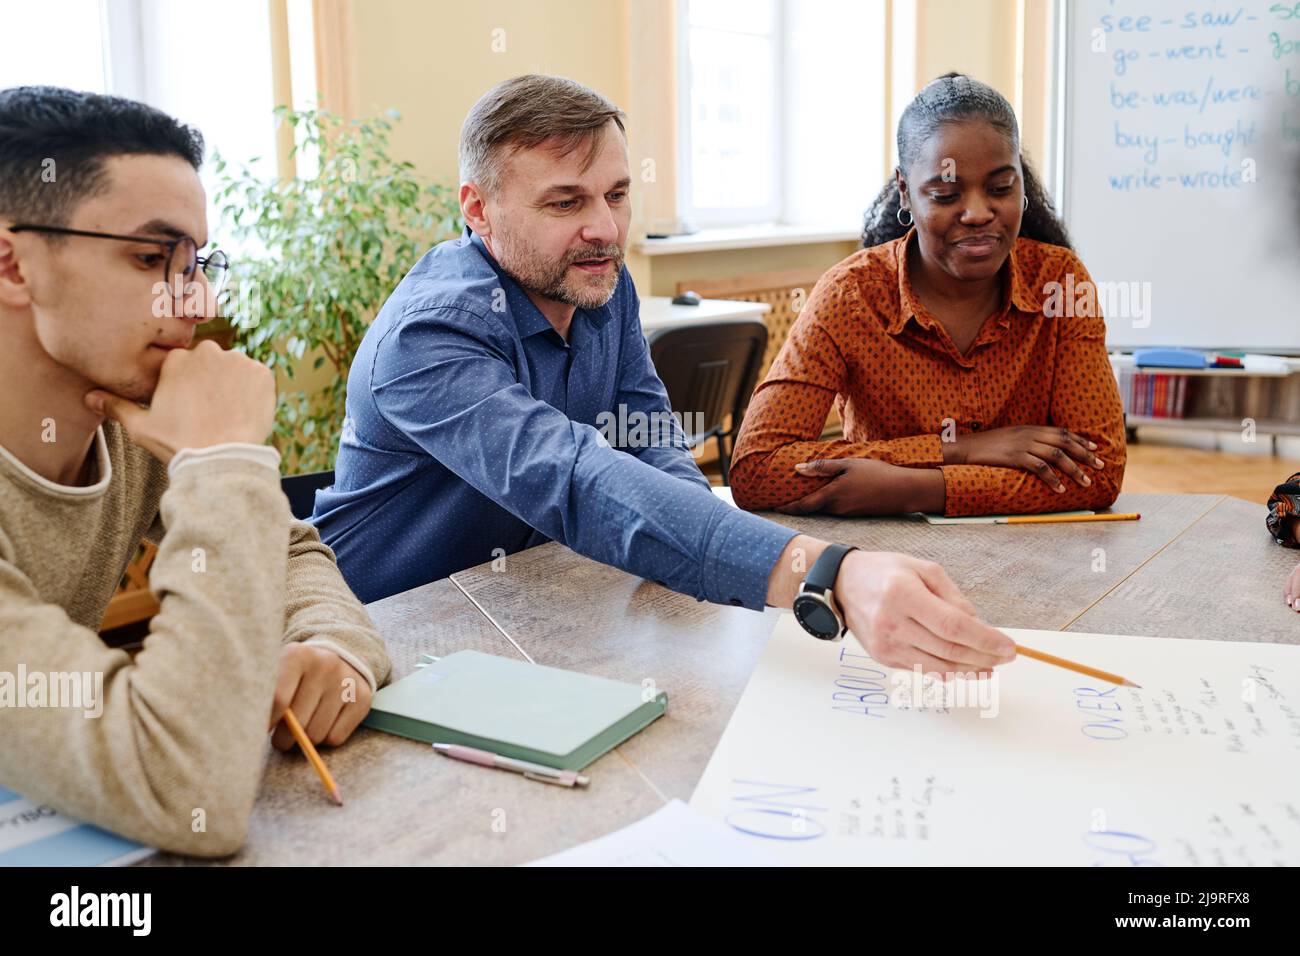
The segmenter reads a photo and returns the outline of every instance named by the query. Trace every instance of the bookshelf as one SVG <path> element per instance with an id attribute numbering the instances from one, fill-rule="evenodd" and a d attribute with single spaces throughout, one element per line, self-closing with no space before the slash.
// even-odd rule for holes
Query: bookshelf
<path id="1" fill-rule="evenodd" d="M 1276 455 L 1278 436 L 1300 436 L 1300 358 L 1278 357 L 1266 366 L 1237 369 L 1193 369 L 1137 368 L 1131 354 L 1112 353 L 1111 360 L 1124 403 L 1128 442 L 1137 442 L 1137 427 L 1145 426 L 1222 431 L 1240 431 L 1246 418 L 1253 419 L 1256 434 L 1269 437 Z"/>

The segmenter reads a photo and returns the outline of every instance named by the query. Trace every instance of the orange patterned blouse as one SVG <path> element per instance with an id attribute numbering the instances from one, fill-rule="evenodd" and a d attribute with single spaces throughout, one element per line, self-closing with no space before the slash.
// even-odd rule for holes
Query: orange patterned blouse
<path id="1" fill-rule="evenodd" d="M 940 468 L 944 475 L 947 516 L 1107 508 L 1118 495 L 1127 458 L 1122 405 L 1106 349 L 1104 317 L 1081 296 L 1076 310 L 1068 293 L 1092 281 L 1078 257 L 1067 248 L 1018 237 L 1004 269 L 1003 306 L 986 320 L 966 354 L 960 353 L 946 330 L 915 295 L 908 275 L 906 250 L 914 231 L 898 239 L 857 252 L 828 271 L 815 286 L 764 382 L 756 389 L 738 437 L 730 475 L 736 504 L 755 511 L 783 506 L 821 487 L 828 479 L 797 474 L 795 463 L 838 458 L 878 458 L 902 466 Z M 1104 465 L 1087 488 L 1065 478 L 1066 492 L 1058 493 L 1033 474 L 1013 467 L 944 464 L 941 440 L 946 418 L 958 435 L 1015 425 L 1061 425 L 1095 442 Z M 832 401 L 844 421 L 844 440 L 819 441 Z M 1049 297 L 1052 282 L 1061 283 L 1062 297 Z"/>

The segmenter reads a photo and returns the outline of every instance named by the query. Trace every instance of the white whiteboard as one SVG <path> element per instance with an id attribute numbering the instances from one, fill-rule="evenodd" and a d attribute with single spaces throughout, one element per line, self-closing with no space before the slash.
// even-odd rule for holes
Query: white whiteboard
<path id="1" fill-rule="evenodd" d="M 1300 353 L 1300 58 L 1300 11 L 1293 0 L 1173 2 L 1169 0 L 1074 0 L 1065 5 L 1061 63 L 1062 210 L 1080 256 L 1099 287 L 1112 347 L 1162 346 Z"/>

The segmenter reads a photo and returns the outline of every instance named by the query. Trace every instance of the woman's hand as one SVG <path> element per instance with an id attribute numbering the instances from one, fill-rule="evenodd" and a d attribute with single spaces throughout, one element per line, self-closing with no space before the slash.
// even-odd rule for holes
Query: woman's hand
<path id="1" fill-rule="evenodd" d="M 1018 468 L 1034 474 L 1060 494 L 1067 490 L 1058 471 L 1070 477 L 1080 486 L 1087 487 L 1092 483 L 1084 465 L 1100 471 L 1105 463 L 1093 453 L 1097 447 L 1095 443 L 1062 427 L 1042 426 L 1009 426 L 988 431 L 961 435 L 955 441 L 943 443 L 945 464 L 974 464 Z"/>
<path id="2" fill-rule="evenodd" d="M 1300 613 L 1300 565 L 1297 566 L 1290 575 L 1284 587 L 1284 594 L 1287 605 L 1296 611 Z"/>
<path id="3" fill-rule="evenodd" d="M 915 511 L 942 512 L 945 498 L 943 475 L 937 468 L 905 468 L 874 458 L 821 460 L 796 464 L 796 471 L 802 476 L 833 479 L 821 488 L 776 510 L 788 514 L 822 513 L 843 516 L 900 514 Z"/>

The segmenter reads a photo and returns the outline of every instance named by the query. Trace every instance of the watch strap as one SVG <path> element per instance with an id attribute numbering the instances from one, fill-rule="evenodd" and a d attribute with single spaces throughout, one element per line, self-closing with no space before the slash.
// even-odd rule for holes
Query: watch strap
<path id="1" fill-rule="evenodd" d="M 831 544 L 822 553 L 815 562 L 805 578 L 803 590 L 821 593 L 832 589 L 842 563 L 847 554 L 857 549 L 855 545 Z"/>

